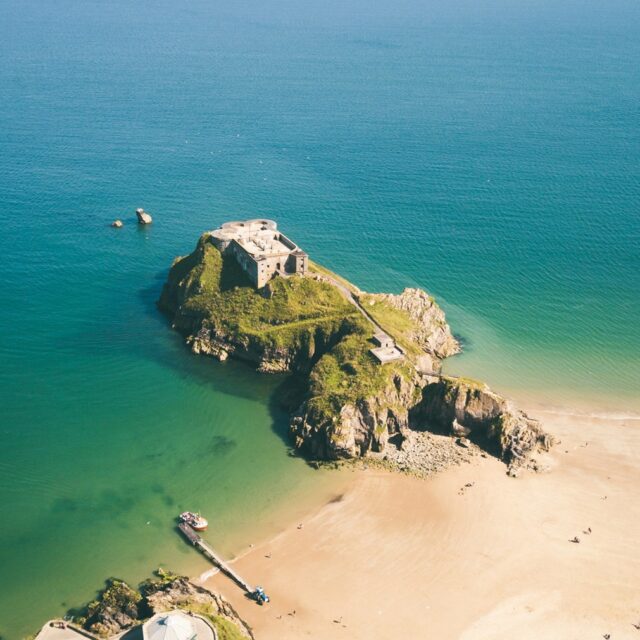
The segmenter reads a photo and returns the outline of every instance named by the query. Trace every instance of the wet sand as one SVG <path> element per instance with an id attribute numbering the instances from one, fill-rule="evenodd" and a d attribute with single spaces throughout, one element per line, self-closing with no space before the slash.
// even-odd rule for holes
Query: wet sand
<path id="1" fill-rule="evenodd" d="M 640 624 L 640 466 L 636 457 L 640 447 L 640 417 L 598 418 L 539 411 L 532 412 L 562 441 L 546 459 L 551 471 L 509 479 L 504 465 L 492 458 L 480 458 L 427 480 L 371 470 L 353 472 L 353 480 L 340 498 L 316 508 L 305 518 L 289 524 L 281 534 L 250 549 L 233 564 L 248 579 L 264 586 L 273 602 L 262 608 L 246 599 L 224 576 L 217 574 L 206 581 L 207 586 L 224 594 L 253 628 L 258 640 L 310 638 L 364 639 L 427 638 L 471 640 L 600 638 L 611 633 L 611 640 L 640 637 L 633 624 Z"/>

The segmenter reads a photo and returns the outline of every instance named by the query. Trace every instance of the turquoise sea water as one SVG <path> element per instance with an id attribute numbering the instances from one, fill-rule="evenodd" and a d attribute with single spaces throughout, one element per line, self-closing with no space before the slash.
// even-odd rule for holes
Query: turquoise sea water
<path id="1" fill-rule="evenodd" d="M 287 455 L 286 420 L 270 403 L 279 380 L 255 374 L 245 366 L 194 358 L 153 306 L 173 256 L 190 251 L 200 233 L 232 217 L 271 216 L 314 257 L 370 291 L 422 286 L 439 297 L 467 350 L 448 365 L 451 370 L 482 378 L 511 395 L 561 406 L 625 412 L 640 411 L 640 10 L 637 3 L 496 3 L 379 2 L 374 9 L 364 3 L 253 3 L 0 0 L 0 572 L 0 636 L 13 640 L 33 631 L 45 619 L 87 600 L 108 574 L 138 580 L 160 563 L 193 572 L 206 566 L 173 534 L 171 519 L 180 508 L 199 508 L 215 517 L 214 539 L 228 552 L 268 522 L 285 498 L 322 490 L 328 480 Z M 154 214 L 154 226 L 138 229 L 132 212 L 141 205 Z M 126 222 L 120 231 L 107 226 L 117 216 Z"/>

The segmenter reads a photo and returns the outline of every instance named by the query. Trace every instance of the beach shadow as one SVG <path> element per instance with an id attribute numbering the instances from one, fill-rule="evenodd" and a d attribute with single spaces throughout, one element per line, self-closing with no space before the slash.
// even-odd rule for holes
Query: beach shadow
<path id="1" fill-rule="evenodd" d="M 290 415 L 299 405 L 302 400 L 303 394 L 301 382 L 296 374 L 283 376 L 269 398 L 268 404 L 268 408 L 271 419 L 271 426 L 272 430 L 281 440 L 287 448 L 290 455 L 298 455 L 293 447 L 293 443 L 289 431 Z"/>
<path id="2" fill-rule="evenodd" d="M 120 640 L 142 640 L 143 638 L 142 623 L 137 626 L 127 631 L 124 635 L 120 636 Z"/>
<path id="3" fill-rule="evenodd" d="M 157 331 L 152 331 L 146 340 L 137 345 L 137 351 L 140 356 L 153 362 L 161 367 L 175 371 L 182 377 L 191 379 L 200 385 L 210 387 L 214 390 L 232 396 L 244 399 L 268 402 L 271 394 L 278 383 L 274 377 L 257 372 L 254 364 L 235 359 L 222 362 L 211 356 L 193 354 L 187 344 L 183 335 L 172 328 L 169 318 L 156 307 L 155 288 L 149 288 L 139 293 L 143 301 L 146 313 L 150 315 L 156 324 Z"/>
<path id="4" fill-rule="evenodd" d="M 145 315 L 153 317 L 166 326 L 170 326 L 170 320 L 158 307 L 158 302 L 168 275 L 168 270 L 164 270 L 156 273 L 153 277 L 153 283 L 138 290 L 137 295 L 142 304 L 142 309 Z"/>
<path id="5" fill-rule="evenodd" d="M 452 432 L 450 427 L 424 417 L 422 414 L 424 409 L 419 405 L 417 405 L 409 411 L 409 427 L 412 431 L 421 432 L 426 432 L 441 436 L 452 438 L 456 437 Z M 499 444 L 485 435 L 480 428 L 479 428 L 467 435 L 467 439 L 489 455 L 502 461 Z M 401 448 L 402 440 L 401 436 L 393 441 L 396 447 Z M 393 438 L 389 438 L 390 443 Z"/>

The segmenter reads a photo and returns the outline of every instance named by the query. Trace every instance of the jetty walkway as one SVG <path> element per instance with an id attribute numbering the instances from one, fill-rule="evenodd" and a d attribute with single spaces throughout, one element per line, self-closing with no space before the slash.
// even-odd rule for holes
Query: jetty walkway
<path id="1" fill-rule="evenodd" d="M 223 560 L 207 542 L 187 523 L 181 522 L 178 527 L 187 540 L 195 547 L 217 567 L 247 593 L 250 594 L 254 593 L 255 588 L 242 578 L 227 562 Z"/>

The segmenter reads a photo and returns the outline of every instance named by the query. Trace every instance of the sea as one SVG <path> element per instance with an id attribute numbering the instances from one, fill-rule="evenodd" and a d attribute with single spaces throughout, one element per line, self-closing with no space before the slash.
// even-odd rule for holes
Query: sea
<path id="1" fill-rule="evenodd" d="M 329 499 L 340 491 L 339 473 L 313 470 L 290 452 L 286 418 L 272 397 L 282 378 L 258 374 L 245 364 L 194 357 L 155 306 L 172 259 L 192 251 L 200 234 L 232 218 L 269 217 L 317 260 L 368 291 L 400 292 L 404 287 L 422 287 L 438 298 L 465 350 L 446 364 L 447 371 L 481 379 L 518 402 L 554 411 L 621 418 L 640 414 L 640 6 L 637 0 L 491 0 L 261 0 L 0 0 L 0 637 L 17 640 L 37 631 L 41 624 L 89 601 L 110 575 L 138 583 L 159 566 L 196 575 L 208 567 L 175 533 L 175 516 L 183 509 L 201 510 L 212 522 L 208 539 L 225 554 L 237 553 L 313 501 Z M 145 228 L 136 224 L 135 208 L 149 210 L 155 221 Z M 119 217 L 124 228 L 109 227 Z"/>

